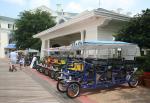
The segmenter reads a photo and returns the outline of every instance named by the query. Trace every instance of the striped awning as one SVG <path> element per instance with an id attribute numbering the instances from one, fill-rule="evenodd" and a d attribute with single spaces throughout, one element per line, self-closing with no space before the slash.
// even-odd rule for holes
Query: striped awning
<path id="1" fill-rule="evenodd" d="M 7 49 L 16 49 L 16 44 L 9 44 L 4 48 Z"/>

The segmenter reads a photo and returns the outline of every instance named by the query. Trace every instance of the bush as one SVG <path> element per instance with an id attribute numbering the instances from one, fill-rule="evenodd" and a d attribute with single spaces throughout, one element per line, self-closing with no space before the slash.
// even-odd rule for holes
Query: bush
<path id="1" fill-rule="evenodd" d="M 146 57 L 146 60 L 144 64 L 144 71 L 146 72 L 150 72 L 150 53 L 148 53 Z"/>
<path id="2" fill-rule="evenodd" d="M 146 72 L 150 72 L 150 53 L 145 56 L 136 57 L 135 60 L 136 58 L 136 62 L 140 70 L 142 70 Z"/>
<path id="3" fill-rule="evenodd" d="M 146 59 L 146 57 L 144 56 L 139 56 L 141 57 L 136 57 L 135 60 L 136 60 L 136 64 L 137 64 L 139 69 L 142 70 L 144 70 L 144 66 Z"/>
<path id="4" fill-rule="evenodd" d="M 136 63 L 141 65 L 145 63 L 146 59 L 146 56 L 140 56 L 135 58 L 136 62 Z"/>

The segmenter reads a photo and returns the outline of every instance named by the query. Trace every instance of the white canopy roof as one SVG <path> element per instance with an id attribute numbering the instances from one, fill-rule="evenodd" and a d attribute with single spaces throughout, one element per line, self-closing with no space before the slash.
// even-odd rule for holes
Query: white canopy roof
<path id="1" fill-rule="evenodd" d="M 43 51 L 49 51 L 53 52 L 58 51 L 70 51 L 71 50 L 71 46 L 63 46 L 54 48 L 43 49 Z"/>
<path id="2" fill-rule="evenodd" d="M 88 50 L 93 49 L 97 49 L 112 48 L 126 48 L 130 46 L 131 48 L 131 46 L 134 47 L 138 47 L 136 44 L 124 42 L 118 41 L 86 41 L 78 43 L 81 45 L 78 45 L 72 46 L 72 49 L 90 49 Z"/>

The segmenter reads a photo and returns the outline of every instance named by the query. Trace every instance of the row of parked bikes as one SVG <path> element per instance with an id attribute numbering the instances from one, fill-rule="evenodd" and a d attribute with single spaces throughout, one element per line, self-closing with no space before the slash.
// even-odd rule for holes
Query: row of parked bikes
<path id="1" fill-rule="evenodd" d="M 62 93 L 66 93 L 68 97 L 73 98 L 74 98 L 80 95 L 81 89 L 90 89 L 103 88 L 107 88 L 126 83 L 128 83 L 130 87 L 136 87 L 138 84 L 138 77 L 136 74 L 137 68 L 135 60 L 127 60 L 120 58 L 109 58 L 105 59 L 99 58 L 93 58 L 72 56 L 66 55 L 67 56 L 62 55 L 64 52 L 61 54 L 62 50 L 58 51 L 58 48 L 55 52 L 54 48 L 53 51 L 48 50 L 53 53 L 56 52 L 58 53 L 48 56 L 44 57 L 42 61 L 33 67 L 35 69 L 39 72 L 57 81 L 57 90 Z M 83 49 L 80 48 L 82 52 Z M 64 51 L 65 47 L 63 50 Z"/>

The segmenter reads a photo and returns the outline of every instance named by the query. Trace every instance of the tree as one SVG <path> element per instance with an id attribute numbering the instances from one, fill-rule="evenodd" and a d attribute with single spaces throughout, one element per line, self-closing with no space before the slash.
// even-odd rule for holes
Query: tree
<path id="1" fill-rule="evenodd" d="M 132 18 L 131 19 L 127 24 L 127 25 L 122 28 L 115 37 L 117 41 L 123 41 L 127 42 L 134 43 L 138 44 L 140 47 L 141 48 L 150 48 L 150 9 L 145 9 L 147 10 L 143 10 L 141 14 L 138 14 Z"/>
<path id="2" fill-rule="evenodd" d="M 14 36 L 16 43 L 17 50 L 18 49 L 24 49 L 29 48 L 36 49 L 40 50 L 41 44 L 41 40 L 37 38 L 33 38 L 32 36 L 42 31 L 54 26 L 56 24 L 53 17 L 52 17 L 50 13 L 46 12 L 47 11 L 36 10 L 36 11 L 32 12 L 34 11 L 27 11 L 21 12 L 19 16 L 21 18 L 17 20 L 15 24 L 17 29 L 14 32 Z"/>

